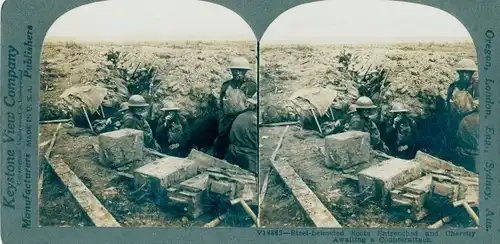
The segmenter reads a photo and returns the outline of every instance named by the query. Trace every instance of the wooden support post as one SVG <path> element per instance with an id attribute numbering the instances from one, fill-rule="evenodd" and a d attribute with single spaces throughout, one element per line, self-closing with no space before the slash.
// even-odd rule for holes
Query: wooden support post
<path id="1" fill-rule="evenodd" d="M 428 226 L 429 229 L 434 229 L 441 228 L 444 224 L 449 222 L 450 221 L 450 217 L 445 217 L 441 219 L 440 220 L 433 224 Z"/>
<path id="2" fill-rule="evenodd" d="M 223 214 L 219 216 L 210 222 L 204 225 L 203 227 L 206 228 L 213 228 L 220 224 L 220 222 L 226 218 L 227 217 L 227 213 L 226 213 L 224 214 Z"/>
<path id="3" fill-rule="evenodd" d="M 44 157 L 47 161 L 49 159 L 54 145 L 57 138 L 58 133 L 62 125 L 62 123 L 59 123 L 57 128 L 53 135 L 52 139 L 51 139 L 49 147 L 45 153 Z M 39 174 L 38 185 L 38 203 L 40 206 L 41 200 L 41 195 L 43 187 L 44 175 L 43 167 L 42 166 L 42 170 Z M 40 164 L 44 164 L 45 160 L 43 161 L 41 161 Z"/>
<path id="4" fill-rule="evenodd" d="M 120 225 L 108 211 L 78 177 L 70 168 L 67 164 L 60 159 L 54 160 L 47 160 L 50 166 L 54 171 L 59 178 L 68 189 L 73 196 L 96 227 L 120 227 Z"/>
<path id="5" fill-rule="evenodd" d="M 284 131 L 278 144 L 278 146 L 271 158 L 271 162 L 274 169 L 282 179 L 286 185 L 291 191 L 293 195 L 299 203 L 301 207 L 316 227 L 320 227 L 340 228 L 342 227 L 328 209 L 323 204 L 294 170 L 292 167 L 285 162 L 281 161 L 276 161 L 275 158 L 288 127 Z"/>

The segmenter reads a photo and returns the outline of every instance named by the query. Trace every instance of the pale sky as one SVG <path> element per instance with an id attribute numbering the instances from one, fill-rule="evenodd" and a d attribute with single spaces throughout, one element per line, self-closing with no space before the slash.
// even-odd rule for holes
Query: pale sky
<path id="1" fill-rule="evenodd" d="M 471 37 L 463 25 L 451 15 L 443 11 L 426 6 L 406 3 L 375 0 L 329 0 L 299 6 L 284 13 L 273 22 L 264 35 L 262 42 L 315 43 L 359 43 L 449 41 L 471 41 Z M 49 30 L 47 37 L 52 38 L 62 37 L 85 41 L 130 41 L 205 40 L 254 40 L 254 36 L 249 26 L 236 13 L 215 4 L 193 0 L 111 0 L 82 6 L 67 13 L 58 19 Z"/>

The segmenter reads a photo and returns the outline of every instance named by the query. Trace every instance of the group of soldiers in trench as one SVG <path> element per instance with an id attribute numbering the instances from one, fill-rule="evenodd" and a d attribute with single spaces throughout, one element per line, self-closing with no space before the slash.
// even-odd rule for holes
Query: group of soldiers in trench
<path id="1" fill-rule="evenodd" d="M 414 157 L 419 147 L 419 138 L 416 121 L 410 116 L 410 111 L 401 103 L 394 103 L 390 112 L 392 116 L 382 119 L 372 100 L 366 96 L 360 96 L 354 104 L 350 105 L 345 117 L 336 121 L 324 131 L 325 135 L 348 131 L 360 131 L 369 133 L 372 148 L 399 158 L 410 159 Z M 447 129 L 443 138 L 443 147 L 448 146 L 453 153 L 452 162 L 476 173 L 476 158 L 478 154 L 478 128 L 479 118 L 478 113 L 479 103 L 478 96 L 477 65 L 471 59 L 463 59 L 457 63 L 455 68 L 459 78 L 449 85 L 445 102 L 447 122 L 443 127 Z M 384 128 L 382 132 L 379 128 Z M 445 137 L 448 145 L 446 145 Z"/>
<path id="2" fill-rule="evenodd" d="M 216 133 L 208 131 L 215 127 L 205 123 L 200 123 L 195 127 L 208 127 L 206 128 L 191 128 L 185 117 L 180 113 L 181 108 L 171 101 L 167 102 L 165 107 L 160 110 L 164 113 L 158 120 L 154 133 L 147 119 L 150 106 L 142 95 L 132 95 L 127 102 L 121 103 L 119 112 L 106 121 L 107 131 L 117 130 L 126 128 L 144 131 L 144 146 L 171 156 L 187 157 L 192 148 L 196 148 L 197 141 L 212 140 L 211 135 L 216 134 L 212 144 L 214 148 L 214 156 L 239 166 L 256 174 L 258 173 L 258 160 L 257 95 L 257 83 L 246 78 L 246 74 L 251 68 L 250 64 L 245 58 L 239 57 L 232 60 L 230 67 L 233 78 L 222 84 L 219 99 L 220 115 L 218 120 Z M 201 138 L 206 136 L 210 138 Z"/>

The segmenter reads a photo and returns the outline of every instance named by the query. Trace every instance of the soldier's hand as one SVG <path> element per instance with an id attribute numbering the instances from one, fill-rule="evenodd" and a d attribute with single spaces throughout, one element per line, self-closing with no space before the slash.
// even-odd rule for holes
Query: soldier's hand
<path id="1" fill-rule="evenodd" d="M 479 100 L 474 100 L 473 102 L 473 106 L 474 108 L 478 108 L 479 106 Z"/>
<path id="2" fill-rule="evenodd" d="M 105 123 L 106 125 L 110 125 L 112 122 L 111 118 L 108 118 Z"/>
<path id="3" fill-rule="evenodd" d="M 338 127 L 339 126 L 341 122 L 338 120 L 334 123 L 334 127 Z"/>

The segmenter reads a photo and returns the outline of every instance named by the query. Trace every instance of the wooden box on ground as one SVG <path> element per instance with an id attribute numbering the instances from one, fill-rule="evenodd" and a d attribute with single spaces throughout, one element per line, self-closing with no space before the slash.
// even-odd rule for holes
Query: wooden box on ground
<path id="1" fill-rule="evenodd" d="M 207 211 L 211 207 L 209 197 L 208 189 L 210 184 L 209 175 L 207 174 L 200 174 L 179 184 L 171 187 L 167 188 L 168 201 L 168 205 L 192 219 L 196 219 Z"/>
<path id="2" fill-rule="evenodd" d="M 149 190 L 154 194 L 162 194 L 168 188 L 173 185 L 177 184 L 197 175 L 198 173 L 198 164 L 192 160 L 170 156 L 168 157 L 162 158 L 139 168 L 134 171 L 135 184 L 136 188 L 142 187 L 144 185 L 148 185 Z"/>
<path id="3" fill-rule="evenodd" d="M 370 137 L 369 133 L 357 131 L 349 131 L 343 133 L 335 134 L 325 137 L 325 155 L 326 153 L 325 165 L 330 168 L 348 169 L 353 166 L 369 162 L 371 157 L 370 150 Z"/>
<path id="4" fill-rule="evenodd" d="M 397 206 L 406 207 L 409 214 L 411 218 L 418 221 L 422 219 L 427 215 L 427 211 L 425 207 L 427 202 L 432 196 L 434 186 L 433 185 L 433 180 L 432 176 L 424 176 L 401 187 L 397 187 L 391 191 L 392 205 Z"/>
<path id="5" fill-rule="evenodd" d="M 369 188 L 368 192 L 372 192 L 373 196 L 381 200 L 381 204 L 385 206 L 390 203 L 390 191 L 396 187 L 404 185 L 421 177 L 422 175 L 420 164 L 416 162 L 394 158 L 382 162 L 376 165 L 359 172 L 358 177 L 359 190 L 362 191 Z"/>
<path id="6" fill-rule="evenodd" d="M 122 129 L 116 131 L 104 133 L 98 136 L 99 146 L 99 161 L 101 165 L 111 168 L 117 168 L 143 159 L 143 132 L 139 130 L 127 129 Z"/>
<path id="7" fill-rule="evenodd" d="M 258 194 L 257 177 L 251 172 L 243 169 L 236 165 L 233 165 L 225 161 L 216 158 L 209 155 L 193 149 L 189 155 L 188 159 L 195 161 L 200 165 L 199 171 L 209 173 L 212 179 L 221 179 L 228 180 L 231 182 L 239 182 L 238 185 L 243 184 L 243 189 L 237 189 L 235 193 L 235 198 L 241 198 L 250 205 L 258 205 Z M 220 191 L 222 188 L 217 189 L 217 185 L 213 190 Z"/>

